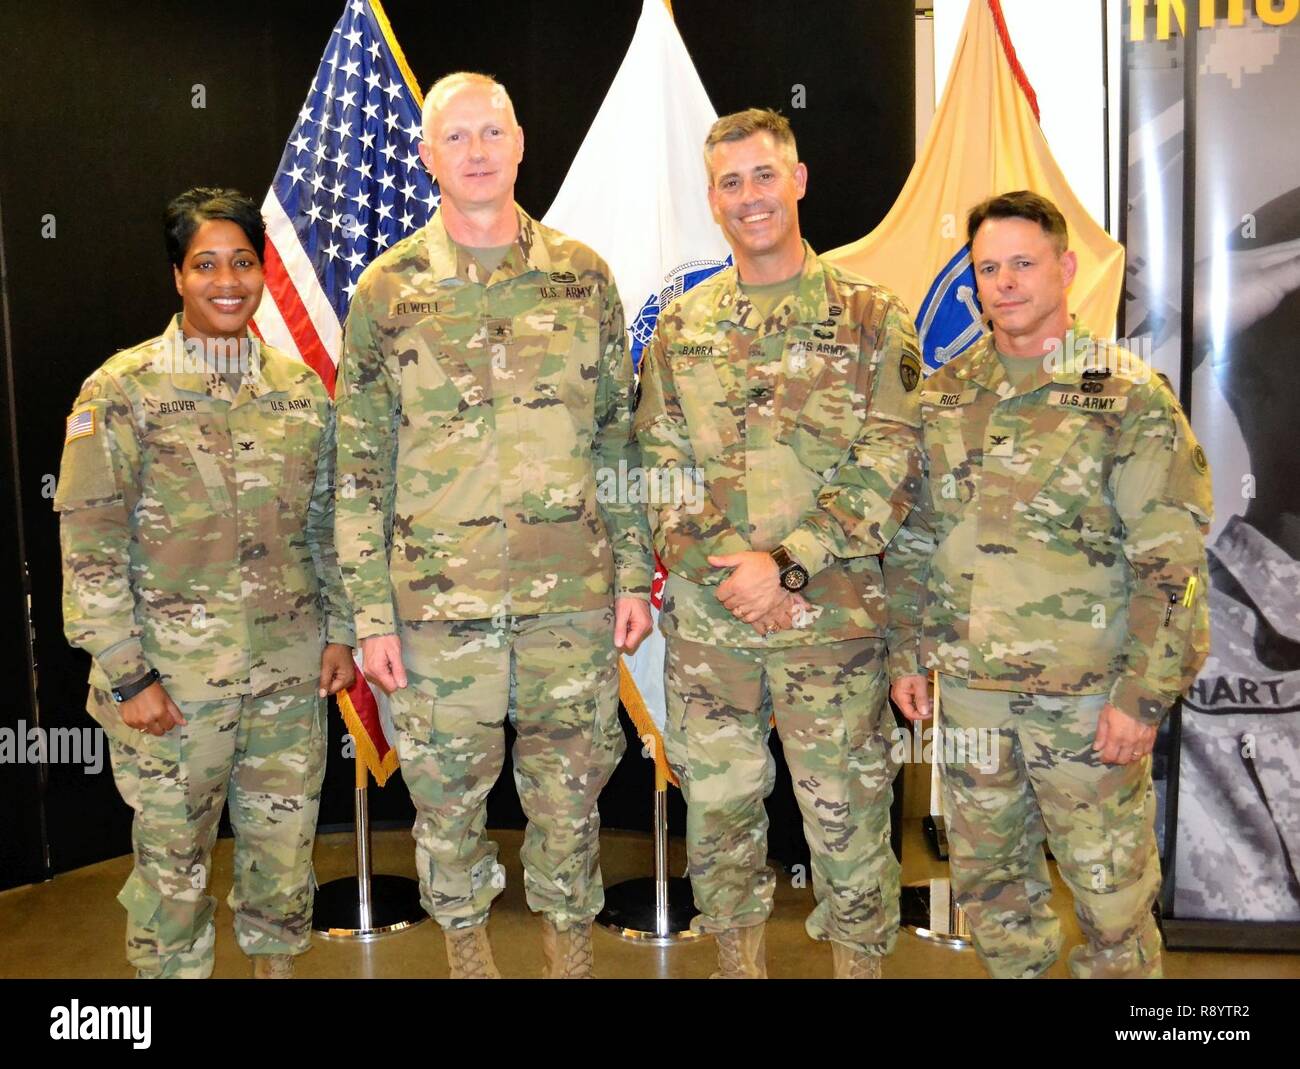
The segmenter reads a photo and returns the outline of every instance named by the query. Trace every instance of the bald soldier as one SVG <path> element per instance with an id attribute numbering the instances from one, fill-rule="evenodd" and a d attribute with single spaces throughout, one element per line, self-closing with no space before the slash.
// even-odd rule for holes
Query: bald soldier
<path id="1" fill-rule="evenodd" d="M 1150 758 L 1158 724 L 1205 660 L 1207 644 L 1205 537 L 1212 509 L 1206 460 L 1169 388 L 1130 352 L 1092 340 L 1070 320 L 1066 293 L 1076 269 L 1063 216 L 1047 199 L 1023 190 L 992 198 L 971 210 L 967 225 L 980 300 L 993 332 L 930 376 L 921 392 L 925 471 L 918 505 L 886 553 L 885 577 L 890 599 L 890 666 L 894 699 L 910 720 L 926 719 L 930 707 L 923 670 L 939 672 L 942 729 L 989 732 L 996 762 L 947 764 L 944 769 L 952 882 L 984 965 L 996 977 L 1038 977 L 1056 961 L 1061 945 L 1060 925 L 1050 908 L 1051 881 L 1043 850 L 1044 835 L 1072 894 L 1085 942 L 1069 954 L 1075 977 L 1155 977 L 1161 974 L 1161 939 L 1151 911 L 1160 885 Z"/>
<path id="2" fill-rule="evenodd" d="M 830 943 L 837 978 L 876 978 L 898 928 L 899 869 L 889 842 L 889 806 L 896 767 L 891 756 L 884 643 L 885 611 L 878 556 L 909 510 L 917 481 L 919 355 L 908 314 L 893 295 L 822 260 L 801 238 L 797 208 L 808 181 L 789 123 L 774 111 L 752 109 L 717 119 L 705 142 L 709 204 L 734 254 L 734 264 L 663 309 L 646 354 L 636 424 L 644 461 L 653 472 L 686 471 L 705 491 L 651 507 L 654 543 L 668 571 L 661 621 L 666 638 L 667 754 L 687 801 L 687 848 L 699 929 L 716 934 L 720 977 L 766 977 L 764 924 L 772 909 L 775 877 L 766 864 L 766 798 L 774 785 L 774 765 L 767 743 L 773 713 L 790 769 L 811 855 L 816 906 L 805 925 L 812 938 Z"/>
<path id="3" fill-rule="evenodd" d="M 596 800 L 625 747 L 618 716 L 617 651 L 633 651 L 649 631 L 652 558 L 642 509 L 596 497 L 598 473 L 638 464 L 631 432 L 632 369 L 626 350 L 622 308 L 609 268 L 592 250 L 535 221 L 513 202 L 524 137 L 505 89 L 484 75 L 457 73 L 436 82 L 426 98 L 420 157 L 441 188 L 441 208 L 426 227 L 379 257 L 361 277 L 347 321 L 338 395 L 338 545 L 368 676 L 391 694 L 403 775 L 418 812 L 414 832 L 423 906 L 444 929 L 452 977 L 498 977 L 486 930 L 490 904 L 505 886 L 496 846 L 484 833 L 486 798 L 504 764 L 503 719 L 515 725 L 514 774 L 528 825 L 521 854 L 527 903 L 542 916 L 548 977 L 591 976 L 590 922 L 603 906 Z"/>

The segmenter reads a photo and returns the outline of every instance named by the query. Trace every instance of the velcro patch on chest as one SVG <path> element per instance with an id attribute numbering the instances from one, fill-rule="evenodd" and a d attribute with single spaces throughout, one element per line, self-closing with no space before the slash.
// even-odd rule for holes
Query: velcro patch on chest
<path id="1" fill-rule="evenodd" d="M 989 434 L 987 443 L 984 453 L 985 457 L 1009 458 L 1015 455 L 1014 448 L 1014 436 L 1007 434 Z"/>
<path id="2" fill-rule="evenodd" d="M 550 284 L 538 286 L 538 296 L 543 300 L 551 301 L 555 300 L 564 301 L 586 301 L 590 299 L 595 289 L 594 284 L 576 284 L 576 278 L 572 272 L 554 272 L 549 275 Z M 568 279 L 567 283 L 556 283 L 561 279 Z"/>
<path id="3" fill-rule="evenodd" d="M 973 389 L 960 392 L 921 391 L 919 395 L 919 402 L 923 405 L 930 405 L 940 407 L 955 407 L 971 403 L 976 399 L 978 391 Z"/>
<path id="4" fill-rule="evenodd" d="M 156 402 L 156 414 L 161 417 L 168 416 L 173 417 L 200 411 L 206 411 L 209 406 L 205 403 L 201 408 L 197 401 L 192 399 L 175 399 Z"/>
<path id="5" fill-rule="evenodd" d="M 390 316 L 395 317 L 421 315 L 435 315 L 439 313 L 439 302 L 426 300 L 411 300 L 407 299 L 395 302 L 390 309 Z"/>
<path id="6" fill-rule="evenodd" d="M 850 351 L 848 345 L 831 341 L 817 340 L 801 340 L 790 341 L 786 350 L 792 362 L 797 362 L 798 358 L 814 355 L 833 358 L 843 356 Z"/>
<path id="7" fill-rule="evenodd" d="M 513 321 L 508 318 L 487 318 L 482 321 L 482 330 L 485 340 L 490 344 L 505 344 L 511 342 L 513 338 Z"/>
<path id="8" fill-rule="evenodd" d="M 273 412 L 289 412 L 308 411 L 313 408 L 313 401 L 309 398 L 269 398 L 262 403 L 266 410 Z"/>
<path id="9" fill-rule="evenodd" d="M 1097 413 L 1112 412 L 1121 412 L 1125 410 L 1128 402 L 1128 396 L 1110 396 L 1071 391 L 1054 391 L 1049 394 L 1049 405 L 1053 407 L 1061 407 Z"/>

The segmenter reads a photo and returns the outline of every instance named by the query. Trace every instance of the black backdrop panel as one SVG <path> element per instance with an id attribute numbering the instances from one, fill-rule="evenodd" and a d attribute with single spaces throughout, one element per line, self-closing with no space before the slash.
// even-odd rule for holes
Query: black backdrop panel
<path id="1" fill-rule="evenodd" d="M 26 649 L 27 580 L 19 547 L 21 532 L 20 518 L 11 503 L 17 501 L 12 429 L 13 409 L 6 390 L 13 377 L 5 370 L 3 402 L 0 409 L 0 495 L 0 587 L 0 672 L 7 685 L 0 701 L 0 729 L 9 732 L 16 743 L 34 723 L 30 664 Z M 47 874 L 44 844 L 42 767 L 24 762 L 0 765 L 0 889 L 12 884 L 37 881 Z M 11 356 L 0 327 L 0 366 L 8 368 Z M 3 251 L 0 247 L 0 325 L 4 322 Z M 0 202 L 0 243 L 3 239 L 3 206 Z"/>
<path id="2" fill-rule="evenodd" d="M 734 4 L 681 0 L 673 6 L 676 20 L 716 112 L 722 114 L 752 106 L 771 106 L 789 117 L 797 137 L 800 157 L 809 167 L 808 191 L 801 207 L 801 230 L 816 250 L 825 251 L 861 237 L 883 218 L 900 192 L 915 158 L 915 4 L 886 0 L 808 3 L 772 0 Z M 795 106 L 796 89 L 802 87 L 801 106 Z"/>
<path id="3" fill-rule="evenodd" d="M 84 708 L 88 659 L 62 640 L 57 522 L 44 489 L 57 471 L 65 416 L 82 380 L 111 354 L 159 332 L 178 305 L 159 234 L 162 206 L 174 194 L 194 184 L 234 185 L 258 199 L 264 194 L 343 0 L 228 1 L 218 10 L 188 3 L 144 0 L 127 6 L 49 0 L 7 11 L 0 46 L 0 189 L 12 326 L 16 432 L 21 460 L 21 501 L 32 592 L 40 713 L 47 727 L 89 727 Z M 856 239 L 882 217 L 903 185 L 913 157 L 913 4 L 908 0 L 811 3 L 678 0 L 677 21 L 711 99 L 720 112 L 754 104 L 774 105 L 791 117 L 812 176 L 803 212 L 805 234 L 821 250 Z M 631 39 L 641 6 L 634 0 L 519 5 L 487 2 L 450 8 L 420 0 L 390 0 L 385 9 L 415 75 L 424 86 L 450 70 L 468 67 L 494 73 L 510 89 L 528 140 L 517 192 L 523 207 L 540 217 L 554 197 Z M 53 765 L 46 802 L 52 869 L 60 871 L 129 850 L 129 813 L 116 794 L 108 768 L 89 776 L 81 766 Z M 0 886 L 28 879 L 40 868 L 38 795 L 30 766 L 0 765 L 0 803 L 6 804 Z M 648 828 L 650 769 L 633 749 L 602 799 L 602 815 L 609 826 Z M 321 824 L 346 824 L 351 814 L 351 771 L 333 744 Z M 370 798 L 375 821 L 407 821 L 411 806 L 399 780 Z M 773 799 L 773 845 L 798 833 L 798 820 L 787 787 Z M 490 822 L 517 825 L 521 817 L 508 777 L 491 799 Z M 19 595 L 4 602 L 6 649 L 20 651 Z M 26 717 L 19 664 L 0 725 Z M 4 590 L 22 570 L 13 539 L 4 538 Z M 4 479 L 14 478 L 5 438 Z"/>

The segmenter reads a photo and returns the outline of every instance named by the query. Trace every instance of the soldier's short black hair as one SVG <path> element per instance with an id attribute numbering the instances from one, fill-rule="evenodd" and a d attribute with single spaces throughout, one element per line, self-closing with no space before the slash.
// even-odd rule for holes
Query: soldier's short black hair
<path id="1" fill-rule="evenodd" d="M 1020 190 L 994 196 L 979 203 L 968 213 L 967 226 L 968 243 L 972 244 L 976 233 L 986 219 L 1018 218 L 1037 223 L 1053 241 L 1058 253 L 1064 253 L 1068 247 L 1068 231 L 1065 218 L 1055 204 L 1046 198 L 1031 191 Z"/>
<path id="2" fill-rule="evenodd" d="M 266 227 L 258 205 L 238 190 L 210 187 L 195 187 L 180 194 L 167 205 L 164 214 L 164 235 L 168 256 L 173 267 L 180 269 L 195 232 L 203 222 L 211 220 L 226 220 L 240 226 L 260 261 L 264 259 Z"/>

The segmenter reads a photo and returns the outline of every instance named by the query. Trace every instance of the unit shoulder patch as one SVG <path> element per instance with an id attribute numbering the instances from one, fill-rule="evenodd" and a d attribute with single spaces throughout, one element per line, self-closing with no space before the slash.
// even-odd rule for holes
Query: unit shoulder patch
<path id="1" fill-rule="evenodd" d="M 900 356 L 899 372 L 903 387 L 909 393 L 916 389 L 921 380 L 922 374 L 921 362 L 917 354 L 909 349 L 905 349 Z"/>

